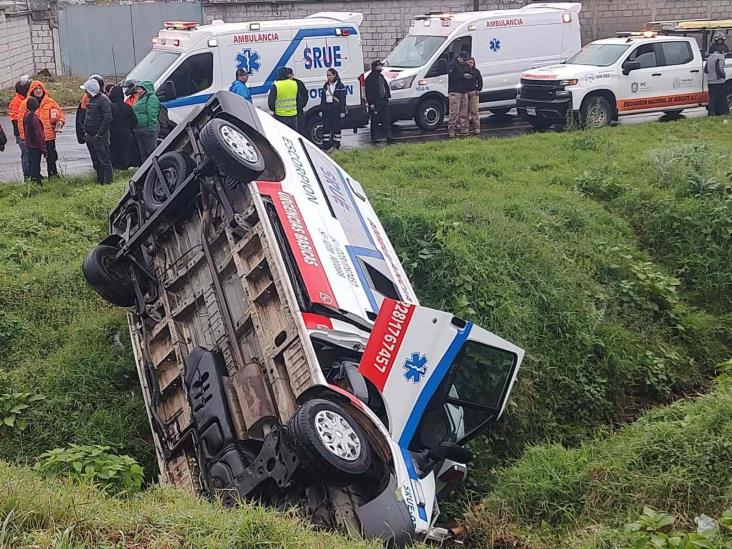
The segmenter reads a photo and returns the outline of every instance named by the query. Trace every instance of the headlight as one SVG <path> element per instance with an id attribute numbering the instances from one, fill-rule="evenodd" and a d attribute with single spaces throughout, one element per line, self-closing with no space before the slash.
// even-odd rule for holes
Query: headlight
<path id="1" fill-rule="evenodd" d="M 577 85 L 578 81 L 578 79 L 570 79 L 568 80 L 564 80 L 560 81 L 560 84 L 563 86 L 573 86 Z"/>
<path id="2" fill-rule="evenodd" d="M 555 92 L 555 95 L 558 97 L 567 97 L 571 95 L 571 92 L 567 90 L 559 90 Z"/>
<path id="3" fill-rule="evenodd" d="M 390 82 L 389 86 L 391 90 L 400 90 L 410 88 L 416 76 L 413 76 L 394 80 Z"/>

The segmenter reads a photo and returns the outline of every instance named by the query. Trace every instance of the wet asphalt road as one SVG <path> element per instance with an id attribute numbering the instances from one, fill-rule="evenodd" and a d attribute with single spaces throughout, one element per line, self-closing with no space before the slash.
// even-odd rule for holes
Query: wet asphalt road
<path id="1" fill-rule="evenodd" d="M 77 142 L 74 126 L 74 113 L 66 113 L 67 124 L 57 137 L 57 149 L 59 156 L 58 166 L 61 174 L 74 175 L 88 174 L 92 171 L 91 162 L 85 145 L 81 145 Z M 481 122 L 481 138 L 499 138 L 515 136 L 531 132 L 531 127 L 514 115 L 514 111 L 505 116 L 483 115 Z M 12 127 L 7 117 L 0 117 L 0 122 L 9 140 L 4 152 L 0 152 L 0 182 L 22 181 L 22 173 L 20 165 L 20 153 L 12 134 Z M 448 138 L 446 125 L 432 132 L 422 132 L 411 122 L 401 122 L 394 126 L 393 136 L 397 143 L 435 141 Z M 367 127 L 356 134 L 344 130 L 342 148 L 347 149 L 371 147 L 369 140 L 369 132 Z M 669 119 L 657 114 L 641 114 L 623 117 L 622 123 L 641 123 Z M 674 119 L 699 117 L 707 115 L 704 108 L 688 109 Z M 42 161 L 42 170 L 45 176 L 45 163 Z"/>

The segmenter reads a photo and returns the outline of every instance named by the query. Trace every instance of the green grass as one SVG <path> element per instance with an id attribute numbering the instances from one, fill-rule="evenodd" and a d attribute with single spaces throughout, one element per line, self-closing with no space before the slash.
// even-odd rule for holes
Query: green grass
<path id="1" fill-rule="evenodd" d="M 43 81 L 51 96 L 58 102 L 61 107 L 77 107 L 83 93 L 80 89 L 86 78 L 72 75 L 68 76 L 61 75 L 51 79 L 41 77 L 37 78 Z M 0 112 L 5 113 L 9 102 L 15 94 L 15 83 L 11 86 L 0 90 Z"/>
<path id="2" fill-rule="evenodd" d="M 91 486 L 48 480 L 25 469 L 0 462 L 0 547 L 47 547 L 85 549 L 112 547 L 178 548 L 185 547 L 230 548 L 235 547 L 335 549 L 346 547 L 376 549 L 377 544 L 359 543 L 336 535 L 315 531 L 292 514 L 286 515 L 250 505 L 231 510 L 193 498 L 170 488 L 154 488 L 142 494 L 125 499 L 106 496 Z"/>
<path id="3" fill-rule="evenodd" d="M 554 530 L 606 519 L 613 529 L 643 501 L 677 503 L 683 513 L 724 496 L 692 482 L 681 467 L 673 470 L 681 487 L 665 495 L 643 486 L 606 436 L 654 407 L 708 391 L 718 363 L 730 357 L 732 326 L 732 207 L 728 152 L 723 145 L 732 142 L 732 125 L 711 119 L 615 128 L 594 132 L 531 135 L 508 140 L 471 140 L 339 153 L 337 160 L 365 186 L 424 304 L 458 313 L 524 347 L 528 352 L 505 417 L 492 435 L 478 442 L 466 492 L 445 509 L 459 515 L 463 500 L 481 501 L 496 483 L 498 498 L 517 511 L 516 523 L 505 523 L 493 499 L 478 522 L 520 531 L 550 529 L 548 536 L 561 536 Z M 124 312 L 106 305 L 82 280 L 80 260 L 105 232 L 107 214 L 123 191 L 122 183 L 100 188 L 87 180 L 67 180 L 39 188 L 22 185 L 0 186 L 0 361 L 0 393 L 29 392 L 46 396 L 30 408 L 28 430 L 1 434 L 0 459 L 18 463 L 33 462 L 42 452 L 71 443 L 110 445 L 144 464 L 148 481 L 154 478 L 152 445 L 132 363 Z M 601 506 L 583 516 L 589 496 L 585 479 L 592 463 L 602 464 L 618 463 L 614 490 L 629 490 L 614 512 Z M 657 424 L 677 428 L 674 410 L 693 408 L 711 421 L 725 411 L 710 397 L 659 411 Z M 544 480 L 534 495 L 529 488 L 555 459 L 560 469 Z M 628 431 L 642 438 L 646 419 Z M 712 456 L 710 465 L 729 466 L 725 458 Z M 505 469 L 528 449 L 532 450 L 507 473 Z M 685 445 L 682 456 L 697 458 Z M 709 450 L 703 437 L 698 448 Z M 608 496 L 600 491 L 591 500 Z"/>

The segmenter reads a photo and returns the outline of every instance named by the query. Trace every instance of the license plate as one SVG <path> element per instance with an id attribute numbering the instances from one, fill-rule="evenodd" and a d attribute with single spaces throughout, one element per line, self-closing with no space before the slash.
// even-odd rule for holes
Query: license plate
<path id="1" fill-rule="evenodd" d="M 536 108 L 532 107 L 526 107 L 526 111 L 527 115 L 531 116 L 535 116 L 536 114 Z"/>

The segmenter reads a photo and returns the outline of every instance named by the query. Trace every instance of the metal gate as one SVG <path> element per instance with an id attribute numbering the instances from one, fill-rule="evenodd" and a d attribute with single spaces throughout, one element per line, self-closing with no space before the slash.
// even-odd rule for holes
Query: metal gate
<path id="1" fill-rule="evenodd" d="M 125 75 L 151 50 L 152 37 L 156 36 L 164 21 L 177 20 L 202 22 L 202 7 L 200 2 L 180 2 L 160 3 L 156 2 L 101 6 L 85 5 L 67 6 L 59 9 L 59 36 L 63 73 L 83 76 L 95 73 L 105 75 Z"/>

